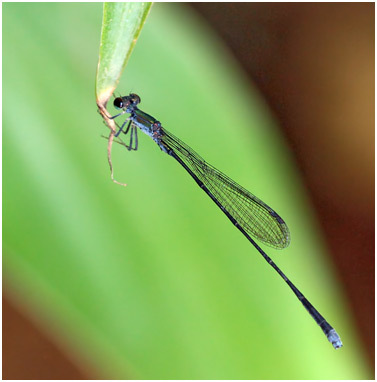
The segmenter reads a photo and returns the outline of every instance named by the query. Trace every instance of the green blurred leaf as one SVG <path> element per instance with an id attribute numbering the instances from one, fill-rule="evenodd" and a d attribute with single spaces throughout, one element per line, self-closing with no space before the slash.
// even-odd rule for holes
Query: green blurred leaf
<path id="1" fill-rule="evenodd" d="M 104 2 L 102 27 L 99 57 L 96 80 L 96 92 L 97 102 L 102 105 L 105 105 L 119 82 L 119 79 L 128 60 L 150 10 L 152 3 L 148 2 Z"/>

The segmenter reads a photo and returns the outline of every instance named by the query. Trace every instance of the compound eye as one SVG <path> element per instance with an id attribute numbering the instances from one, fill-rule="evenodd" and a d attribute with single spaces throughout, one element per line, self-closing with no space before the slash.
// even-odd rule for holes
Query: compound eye
<path id="1" fill-rule="evenodd" d="M 129 97 L 132 103 L 135 105 L 139 104 L 141 101 L 140 97 L 137 94 L 131 93 Z"/>
<path id="2" fill-rule="evenodd" d="M 124 105 L 123 101 L 121 97 L 117 97 L 116 99 L 115 97 L 113 104 L 116 109 L 123 109 Z"/>

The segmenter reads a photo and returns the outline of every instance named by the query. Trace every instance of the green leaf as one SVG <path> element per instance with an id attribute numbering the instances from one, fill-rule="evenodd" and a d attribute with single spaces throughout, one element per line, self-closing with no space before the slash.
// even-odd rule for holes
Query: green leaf
<path id="1" fill-rule="evenodd" d="M 150 9 L 152 4 L 151 2 L 141 2 L 137 3 L 131 2 L 108 2 L 104 4 L 100 49 L 96 80 L 96 95 L 98 104 L 105 105 L 118 84 L 121 75 L 134 47 Z"/>
<path id="2" fill-rule="evenodd" d="M 112 160 L 112 147 L 116 126 L 113 120 L 109 118 L 109 114 L 106 110 L 106 106 L 108 101 L 118 84 L 121 75 L 135 45 L 138 37 L 151 7 L 152 3 L 148 2 L 145 3 L 119 2 L 104 3 L 102 27 L 99 57 L 96 80 L 96 91 L 97 105 L 100 113 L 105 123 L 111 131 L 109 137 L 107 150 L 107 154 L 111 175 L 111 179 L 116 183 L 122 185 L 127 185 L 114 179 Z"/>

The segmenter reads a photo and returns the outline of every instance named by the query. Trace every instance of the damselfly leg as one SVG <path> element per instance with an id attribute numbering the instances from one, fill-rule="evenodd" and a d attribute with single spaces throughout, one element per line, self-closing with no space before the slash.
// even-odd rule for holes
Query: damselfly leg
<path id="1" fill-rule="evenodd" d="M 128 119 L 126 119 L 115 135 L 115 137 L 118 137 L 121 132 L 122 132 L 124 127 L 127 122 L 129 122 L 125 132 L 123 133 L 125 134 L 129 133 L 128 132 L 132 121 Z M 116 125 L 119 127 L 117 124 Z"/>
<path id="2" fill-rule="evenodd" d="M 134 150 L 135 152 L 138 148 L 138 141 L 137 128 L 135 125 L 131 124 L 130 140 L 128 148 L 129 151 Z M 129 124 L 125 133 L 126 134 L 129 129 L 130 124 Z M 135 141 L 133 142 L 133 137 Z M 134 147 L 132 146 L 133 144 L 134 143 Z"/>
<path id="3" fill-rule="evenodd" d="M 124 146 L 130 151 L 132 150 L 136 151 L 138 147 L 138 143 L 137 128 L 133 123 L 132 125 L 132 121 L 127 119 L 122 125 L 119 129 L 117 133 L 115 135 L 117 138 L 122 131 L 126 136 L 130 130 L 130 137 L 129 144 Z M 127 130 L 123 131 L 124 126 L 128 121 L 128 124 L 126 129 Z"/>

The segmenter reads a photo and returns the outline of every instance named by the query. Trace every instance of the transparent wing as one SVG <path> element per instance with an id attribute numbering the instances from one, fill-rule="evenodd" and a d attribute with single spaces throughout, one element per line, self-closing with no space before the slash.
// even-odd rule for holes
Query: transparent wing
<path id="1" fill-rule="evenodd" d="M 187 167 L 204 185 L 237 222 L 248 234 L 270 246 L 280 249 L 287 247 L 290 241 L 290 235 L 289 230 L 285 222 L 275 211 L 254 195 L 236 183 L 224 174 L 206 162 L 192 149 L 172 134 L 164 129 L 162 129 L 161 143 L 167 148 L 168 154 L 171 149 L 175 154 Z"/>

